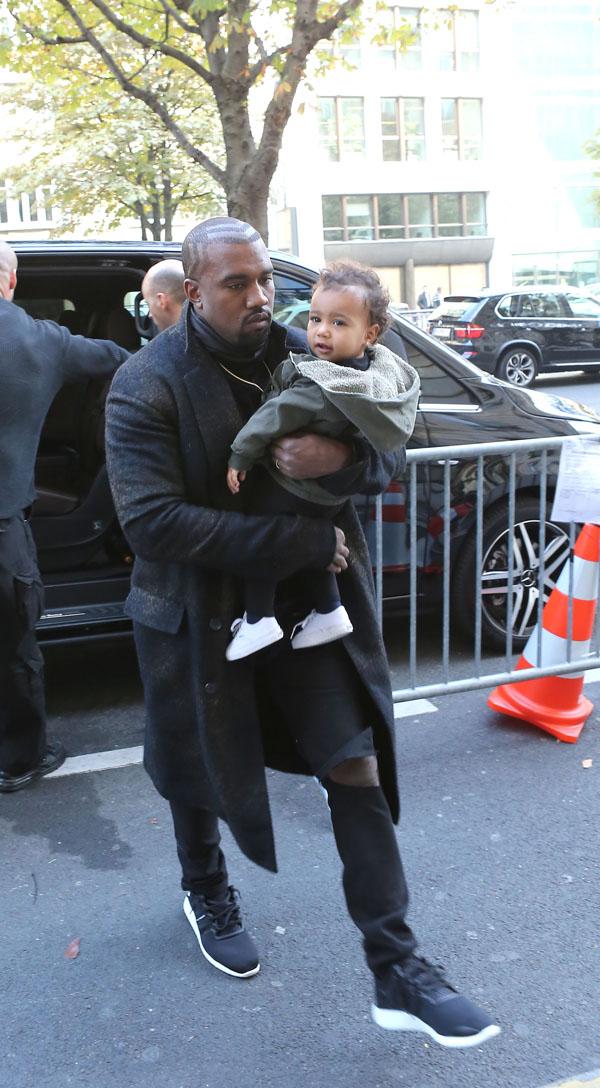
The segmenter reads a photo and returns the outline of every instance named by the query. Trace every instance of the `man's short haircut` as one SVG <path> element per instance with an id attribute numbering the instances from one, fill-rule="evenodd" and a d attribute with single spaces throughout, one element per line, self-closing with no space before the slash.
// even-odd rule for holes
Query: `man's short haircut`
<path id="1" fill-rule="evenodd" d="M 242 244 L 262 241 L 261 236 L 255 228 L 247 223 L 231 217 L 214 217 L 199 224 L 191 230 L 183 241 L 182 250 L 182 258 L 186 277 L 191 277 L 193 272 L 197 275 L 201 270 L 209 248 L 211 244 Z"/>
<path id="2" fill-rule="evenodd" d="M 168 294 L 177 304 L 185 302 L 184 280 L 184 272 L 182 262 L 174 259 L 166 259 L 152 266 L 148 273 L 150 288 L 154 295 L 160 292 Z"/>
<path id="3" fill-rule="evenodd" d="M 380 328 L 380 336 L 389 325 L 388 307 L 390 302 L 389 293 L 374 270 L 351 260 L 339 260 L 330 264 L 321 270 L 319 278 L 314 287 L 313 294 L 318 288 L 327 289 L 342 289 L 348 287 L 357 287 L 362 289 L 364 293 L 365 304 L 369 312 L 369 324 L 377 324 Z"/>

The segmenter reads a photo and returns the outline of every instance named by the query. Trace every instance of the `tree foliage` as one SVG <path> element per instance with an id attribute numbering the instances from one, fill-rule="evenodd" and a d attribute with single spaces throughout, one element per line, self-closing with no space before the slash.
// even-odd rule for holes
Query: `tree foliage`
<path id="1" fill-rule="evenodd" d="M 56 0 L 9 0 L 8 6 L 17 28 L 4 52 L 10 66 L 31 73 L 48 85 L 70 73 L 77 84 L 98 79 L 100 70 L 114 80 L 122 96 L 141 105 L 160 122 L 170 139 L 224 191 L 229 213 L 251 221 L 267 237 L 267 192 L 277 164 L 284 130 L 291 114 L 295 95 L 315 48 L 338 32 L 350 37 L 360 32 L 362 0 L 196 0 Z M 217 155 L 195 131 L 179 99 L 173 103 L 160 85 L 165 72 L 185 84 L 187 106 L 204 101 L 208 90 L 219 118 L 222 132 L 222 156 Z"/>
<path id="2" fill-rule="evenodd" d="M 83 76 L 78 66 L 56 71 L 49 82 L 27 77 L 5 89 L 0 105 L 8 114 L 12 109 L 17 126 L 12 138 L 16 144 L 18 168 L 11 170 L 11 184 L 18 189 L 30 191 L 52 180 L 52 202 L 59 212 L 59 229 L 81 229 L 81 220 L 87 221 L 91 232 L 101 226 L 115 227 L 128 218 L 139 220 L 142 238 L 171 240 L 174 217 L 178 209 L 188 209 L 199 217 L 221 211 L 224 201 L 216 183 L 188 157 L 162 123 L 139 102 L 123 96 L 115 80 L 100 67 L 98 71 L 87 70 Z M 164 68 L 154 74 L 155 85 L 171 109 L 184 119 L 196 142 L 212 149 L 217 160 L 219 153 L 218 122 L 209 94 L 196 105 L 186 105 L 181 76 Z"/>

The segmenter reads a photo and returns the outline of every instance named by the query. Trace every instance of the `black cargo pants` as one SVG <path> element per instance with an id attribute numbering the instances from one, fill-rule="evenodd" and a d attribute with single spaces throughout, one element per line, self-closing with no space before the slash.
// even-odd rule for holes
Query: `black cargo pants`
<path id="1" fill-rule="evenodd" d="M 43 658 L 36 641 L 35 626 L 43 610 L 43 588 L 38 567 L 36 548 L 28 521 L 24 514 L 0 520 L 0 770 L 13 776 L 25 773 L 38 763 L 45 751 L 46 741 Z"/>

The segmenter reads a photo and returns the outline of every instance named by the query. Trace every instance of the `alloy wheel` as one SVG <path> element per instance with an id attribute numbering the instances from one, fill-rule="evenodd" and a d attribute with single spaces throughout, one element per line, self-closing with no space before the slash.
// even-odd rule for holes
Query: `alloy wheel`
<path id="1" fill-rule="evenodd" d="M 526 387 L 532 384 L 536 376 L 537 368 L 535 360 L 531 354 L 524 350 L 516 350 L 506 355 L 501 364 L 501 371 L 509 383 L 521 387 Z"/>
<path id="2" fill-rule="evenodd" d="M 538 620 L 538 606 L 540 598 L 540 521 L 528 520 L 515 523 L 512 547 L 512 634 L 520 644 L 529 637 Z M 510 562 L 509 551 L 509 531 L 505 530 L 495 538 L 484 553 L 482 567 L 482 612 L 491 626 L 504 635 L 508 624 L 508 604 Z M 547 601 L 570 551 L 569 537 L 560 526 L 546 522 L 541 593 L 543 598 L 542 607 Z"/>

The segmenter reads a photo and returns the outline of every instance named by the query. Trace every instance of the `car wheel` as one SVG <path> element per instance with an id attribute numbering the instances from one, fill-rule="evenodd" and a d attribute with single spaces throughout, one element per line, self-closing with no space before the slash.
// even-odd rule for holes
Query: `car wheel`
<path id="1" fill-rule="evenodd" d="M 502 355 L 497 366 L 496 373 L 498 377 L 512 385 L 524 388 L 532 385 L 538 372 L 538 363 L 534 354 L 527 349 L 518 347 L 509 350 Z"/>
<path id="2" fill-rule="evenodd" d="M 536 500 L 524 498 L 516 502 L 513 547 L 512 633 L 514 651 L 522 649 L 538 621 L 540 550 L 540 531 L 539 508 Z M 481 580 L 482 641 L 487 647 L 504 649 L 506 644 L 509 561 L 508 505 L 503 503 L 484 516 Z M 473 529 L 458 558 L 452 580 L 452 613 L 462 631 L 472 637 L 475 629 L 475 570 L 476 554 L 475 533 Z M 569 554 L 569 538 L 565 527 L 546 520 L 545 527 L 543 599 L 545 605 Z"/>

